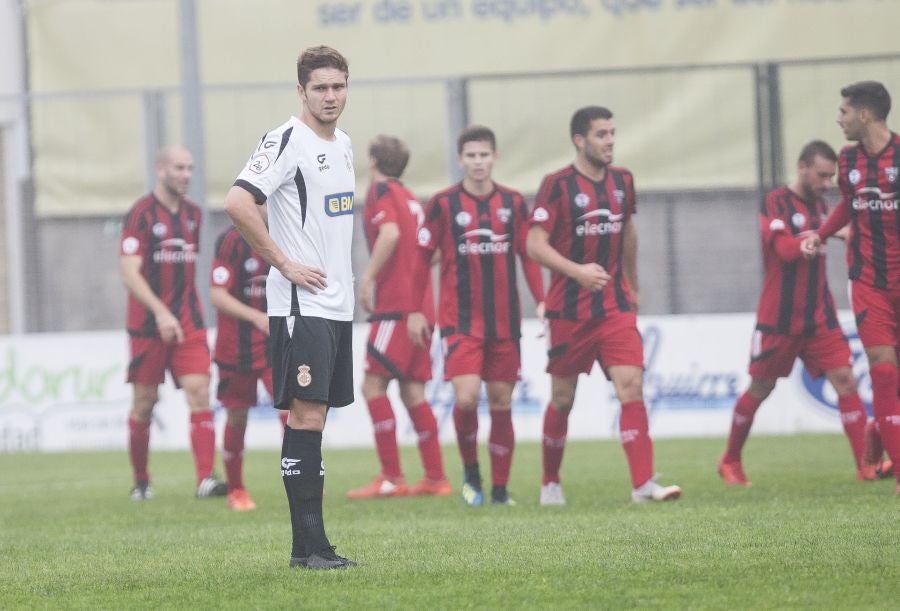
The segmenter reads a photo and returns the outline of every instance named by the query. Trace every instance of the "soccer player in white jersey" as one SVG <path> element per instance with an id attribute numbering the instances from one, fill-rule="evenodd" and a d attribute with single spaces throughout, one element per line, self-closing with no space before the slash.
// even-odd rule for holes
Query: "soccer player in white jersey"
<path id="1" fill-rule="evenodd" d="M 336 126 L 347 100 L 349 68 L 344 56 L 328 46 L 304 49 L 297 61 L 298 89 L 303 111 L 263 137 L 225 199 L 225 210 L 255 252 L 271 265 L 267 285 L 275 407 L 289 411 L 281 455 L 281 472 L 290 508 L 293 536 L 290 566 L 317 569 L 338 569 L 357 564 L 336 554 L 325 533 L 322 508 L 325 469 L 321 452 L 322 435 L 328 407 L 343 407 L 353 402 L 351 333 L 354 303 L 351 263 L 355 179 L 350 138 Z"/>

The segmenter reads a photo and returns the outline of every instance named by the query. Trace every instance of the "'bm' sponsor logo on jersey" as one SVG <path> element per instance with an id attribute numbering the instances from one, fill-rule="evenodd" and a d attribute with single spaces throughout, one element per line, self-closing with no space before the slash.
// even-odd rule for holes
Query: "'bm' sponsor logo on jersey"
<path id="1" fill-rule="evenodd" d="M 334 217 L 353 213 L 354 197 L 354 192 L 347 192 L 327 195 L 324 199 L 326 215 Z"/>

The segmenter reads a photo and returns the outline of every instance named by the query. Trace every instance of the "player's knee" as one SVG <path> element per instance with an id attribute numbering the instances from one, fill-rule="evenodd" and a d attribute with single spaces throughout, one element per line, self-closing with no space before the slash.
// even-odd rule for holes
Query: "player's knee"
<path id="1" fill-rule="evenodd" d="M 856 393 L 857 389 L 856 381 L 849 367 L 836 370 L 828 373 L 828 378 L 838 395 L 843 396 Z"/>
<path id="2" fill-rule="evenodd" d="M 456 398 L 456 406 L 463 411 L 473 411 L 477 409 L 479 401 L 479 397 L 478 393 L 470 392 L 460 392 Z"/>
<path id="3" fill-rule="evenodd" d="M 134 390 L 133 402 L 131 416 L 135 419 L 141 421 L 147 421 L 151 418 L 154 407 L 158 400 L 158 391 L 157 387 L 142 387 L 136 386 Z"/>
<path id="4" fill-rule="evenodd" d="M 226 420 L 228 425 L 233 428 L 240 429 L 246 428 L 248 419 L 248 409 L 230 409 L 226 411 Z"/>
<path id="5" fill-rule="evenodd" d="M 617 394 L 618 398 L 621 403 L 629 403 L 643 400 L 643 391 L 642 378 L 639 374 L 635 376 L 630 376 L 621 380 L 617 385 Z"/>
<path id="6" fill-rule="evenodd" d="M 361 393 L 366 401 L 370 401 L 386 394 L 387 386 L 387 382 L 375 376 L 367 375 L 364 378 L 360 388 Z"/>
<path id="7" fill-rule="evenodd" d="M 574 393 L 566 391 L 554 391 L 551 398 L 551 402 L 557 411 L 567 412 L 572 409 L 574 402 Z"/>
<path id="8" fill-rule="evenodd" d="M 751 396 L 761 401 L 766 399 L 771 393 L 774 390 L 777 380 L 773 378 L 774 379 L 752 379 L 748 391 Z"/>

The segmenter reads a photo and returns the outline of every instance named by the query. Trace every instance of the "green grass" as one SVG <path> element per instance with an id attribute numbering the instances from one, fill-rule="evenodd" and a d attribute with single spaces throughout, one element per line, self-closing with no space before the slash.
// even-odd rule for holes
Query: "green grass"
<path id="1" fill-rule="evenodd" d="M 29 608 L 447 608 L 624 608 L 628 607 L 755 608 L 897 608 L 900 603 L 900 501 L 891 482 L 859 483 L 854 480 L 846 440 L 839 436 L 752 437 L 744 458 L 753 489 L 725 489 L 714 472 L 723 440 L 664 440 L 656 443 L 657 462 L 666 482 L 678 482 L 686 492 L 679 503 L 632 505 L 623 452 L 616 442 L 569 443 L 562 472 L 568 507 L 539 508 L 540 448 L 532 443 L 517 446 L 510 489 L 519 506 L 466 508 L 458 497 L 346 502 L 343 492 L 368 480 L 376 472 L 373 451 L 327 451 L 326 526 L 339 552 L 366 564 L 347 571 L 318 572 L 288 569 L 289 520 L 275 452 L 247 452 L 245 480 L 260 509 L 245 515 L 227 511 L 222 500 L 193 500 L 192 462 L 189 454 L 157 452 L 150 458 L 157 498 L 144 504 L 128 500 L 129 472 L 125 452 L 0 455 L 0 609 Z M 455 485 L 461 476 L 455 447 L 444 447 L 445 460 Z M 414 449 L 403 449 L 409 479 L 422 475 Z"/>

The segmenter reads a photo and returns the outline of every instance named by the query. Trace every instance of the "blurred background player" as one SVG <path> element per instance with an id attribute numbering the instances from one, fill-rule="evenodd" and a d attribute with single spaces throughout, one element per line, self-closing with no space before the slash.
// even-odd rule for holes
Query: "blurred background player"
<path id="1" fill-rule="evenodd" d="M 491 420 L 488 448 L 491 460 L 491 502 L 501 505 L 513 504 L 507 490 L 514 445 L 514 433 L 511 416 L 512 393 L 520 372 L 521 310 L 518 291 L 515 255 L 520 257 L 527 283 L 541 314 L 543 310 L 543 287 L 540 267 L 524 252 L 528 213 L 525 199 L 517 192 L 495 183 L 492 179 L 492 170 L 497 158 L 495 134 L 487 127 L 473 126 L 463 131 L 457 140 L 459 161 L 464 176 L 461 182 L 435 195 L 429 204 L 425 224 L 419 233 L 419 243 L 425 255 L 418 260 L 425 264 L 438 249 L 441 257 L 439 309 L 439 326 L 444 345 L 444 377 L 452 382 L 456 399 L 453 415 L 459 448 L 465 472 L 461 495 L 469 506 L 481 506 L 484 501 L 477 449 L 478 413 L 482 379 L 485 383 Z M 409 315 L 408 323 L 410 334 L 416 344 L 425 348 L 431 335 L 426 316 L 422 312 Z M 428 266 L 422 263 L 414 282 L 420 293 L 430 281 Z"/>
<path id="2" fill-rule="evenodd" d="M 760 213 L 759 222 L 765 274 L 752 343 L 749 371 L 751 378 L 750 387 L 736 402 L 726 450 L 718 465 L 718 472 L 727 485 L 750 486 L 741 461 L 742 449 L 750 431 L 756 410 L 774 389 L 778 378 L 788 376 L 798 356 L 814 378 L 825 375 L 837 393 L 842 425 L 849 440 L 859 479 L 868 479 L 864 466 L 866 411 L 857 391 L 856 379 L 853 374 L 851 352 L 836 315 L 833 298 L 827 283 L 824 255 L 811 260 L 804 260 L 800 247 L 802 240 L 821 225 L 829 208 L 823 196 L 831 186 L 836 170 L 837 155 L 827 143 L 817 140 L 806 144 L 800 153 L 795 180 L 791 184 L 766 193 Z"/>
<path id="3" fill-rule="evenodd" d="M 244 485 L 242 477 L 245 434 L 249 408 L 257 404 L 257 385 L 260 380 L 272 396 L 272 375 L 268 349 L 269 323 L 266 313 L 266 279 L 270 266 L 253 251 L 235 227 L 229 227 L 218 237 L 211 276 L 211 301 L 217 312 L 217 334 L 214 353 L 219 375 L 217 397 L 226 411 L 226 420 L 222 449 L 223 461 L 228 489 L 227 504 L 234 511 L 250 511 L 256 508 Z M 283 425 L 287 419 L 287 411 L 279 411 Z"/>
<path id="4" fill-rule="evenodd" d="M 615 137 L 613 114 L 605 107 L 589 106 L 574 112 L 569 132 L 577 153 L 573 164 L 544 178 L 536 198 L 527 242 L 529 255 L 552 271 L 547 301 L 550 341 L 547 370 L 551 375 L 551 400 L 545 412 L 543 435 L 543 477 L 540 498 L 541 505 L 565 505 L 559 473 L 565 446 L 569 414 L 573 406 L 579 373 L 589 374 L 596 360 L 613 384 L 621 406 L 620 433 L 631 476 L 633 502 L 675 500 L 682 494 L 679 486 L 660 486 L 654 478 L 653 449 L 642 392 L 643 360 L 642 340 L 636 325 L 637 295 L 637 237 L 633 217 L 637 210 L 632 173 L 624 168 L 612 166 Z"/>
<path id="5" fill-rule="evenodd" d="M 452 489 L 445 476 L 436 420 L 430 405 L 425 398 L 425 384 L 431 377 L 430 340 L 418 347 L 412 343 L 407 332 L 407 317 L 410 312 L 423 311 L 430 326 L 434 324 L 434 298 L 430 282 L 425 282 L 424 302 L 412 303 L 414 273 L 418 257 L 417 232 L 424 219 L 424 207 L 399 180 L 409 162 L 409 149 L 403 141 L 394 136 L 378 135 L 369 145 L 369 169 L 372 180 L 366 200 L 363 217 L 370 257 L 361 280 L 357 302 L 370 314 L 370 330 L 362 391 L 372 419 L 381 472 L 369 485 L 347 492 L 348 498 L 355 499 L 413 495 L 450 496 Z M 401 468 L 396 435 L 396 418 L 386 391 L 392 378 L 398 380 L 400 395 L 418 437 L 418 445 L 425 474 L 423 479 L 409 489 Z"/>
<path id="6" fill-rule="evenodd" d="M 890 94 L 880 82 L 862 81 L 843 88 L 837 121 L 847 139 L 857 143 L 843 148 L 839 156 L 838 181 L 842 199 L 819 230 L 807 237 L 802 246 L 805 257 L 818 257 L 821 243 L 850 222 L 850 234 L 847 252 L 850 283 L 850 298 L 860 338 L 868 358 L 872 389 L 875 420 L 884 448 L 895 466 L 900 458 L 900 390 L 898 386 L 898 355 L 900 351 L 900 137 L 889 129 L 886 122 L 891 106 Z M 900 469 L 894 468 L 898 491 L 900 495 Z"/>
<path id="7" fill-rule="evenodd" d="M 134 501 L 152 498 L 148 465 L 150 428 L 154 405 L 158 399 L 158 385 L 164 382 L 165 370 L 169 369 L 177 387 L 184 390 L 190 413 L 190 436 L 196 471 L 196 497 L 220 496 L 226 494 L 227 486 L 213 475 L 215 452 L 215 434 L 209 400 L 209 379 L 210 357 L 202 311 L 195 284 L 201 217 L 200 208 L 186 199 L 193 169 L 192 155 L 184 147 L 172 145 L 159 150 L 155 162 L 157 181 L 152 192 L 136 202 L 126 217 L 122 233 L 120 256 L 120 275 L 128 293 L 127 327 L 130 338 L 130 361 L 127 379 L 133 386 L 133 401 L 129 419 L 129 451 L 135 483 L 130 495 Z"/>

